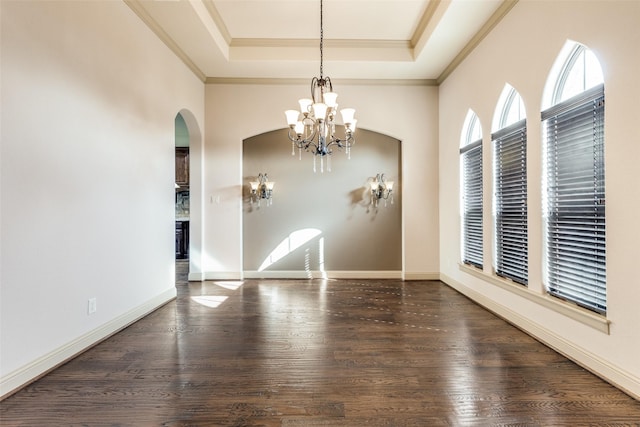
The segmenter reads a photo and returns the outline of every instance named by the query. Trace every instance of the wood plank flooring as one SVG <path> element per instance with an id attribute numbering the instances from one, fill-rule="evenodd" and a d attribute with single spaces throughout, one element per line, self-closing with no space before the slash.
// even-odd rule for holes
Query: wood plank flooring
<path id="1" fill-rule="evenodd" d="M 0 403 L 0 425 L 56 426 L 61 425 L 112 426 L 584 426 L 640 426 L 640 403 L 465 298 L 440 282 L 380 280 L 249 280 L 242 282 L 217 282 L 189 283 L 179 281 L 177 299 Z"/>

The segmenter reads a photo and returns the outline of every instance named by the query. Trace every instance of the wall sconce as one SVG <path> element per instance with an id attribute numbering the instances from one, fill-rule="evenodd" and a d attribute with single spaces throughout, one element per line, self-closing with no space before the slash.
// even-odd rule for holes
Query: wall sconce
<path id="1" fill-rule="evenodd" d="M 393 189 L 394 181 L 387 181 L 384 174 L 378 174 L 370 182 L 371 200 L 371 204 L 377 207 L 380 199 L 383 199 L 385 202 L 385 206 L 387 206 L 387 201 L 390 197 L 391 201 L 391 204 L 393 204 Z"/>
<path id="2" fill-rule="evenodd" d="M 271 205 L 273 200 L 272 198 L 273 192 L 274 182 L 268 180 L 268 177 L 266 173 L 258 175 L 258 181 L 250 181 L 251 195 L 251 201 L 253 204 L 257 199 L 259 207 L 262 199 L 265 199 L 267 202 L 267 206 Z"/>

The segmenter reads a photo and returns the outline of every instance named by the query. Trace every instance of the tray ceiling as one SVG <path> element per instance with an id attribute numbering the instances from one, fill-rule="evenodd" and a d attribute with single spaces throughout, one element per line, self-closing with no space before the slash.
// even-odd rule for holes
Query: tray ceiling
<path id="1" fill-rule="evenodd" d="M 204 81 L 221 81 L 233 79 L 308 79 L 319 74 L 320 0 L 124 0 L 144 22 Z M 416 80 L 439 82 L 510 9 L 518 0 L 323 0 L 324 73 L 333 79 Z"/>

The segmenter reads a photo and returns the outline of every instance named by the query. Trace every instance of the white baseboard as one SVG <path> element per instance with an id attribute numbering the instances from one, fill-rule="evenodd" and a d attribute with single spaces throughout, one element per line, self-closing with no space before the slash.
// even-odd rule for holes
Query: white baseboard
<path id="1" fill-rule="evenodd" d="M 203 272 L 203 280 L 242 280 L 243 277 L 241 272 Z"/>
<path id="2" fill-rule="evenodd" d="M 521 329 L 525 331 L 543 343 L 601 378 L 615 386 L 636 399 L 640 400 L 640 378 L 613 365 L 609 362 L 563 338 L 552 331 L 515 312 L 452 278 L 443 274 L 440 279 L 449 286 Z"/>
<path id="3" fill-rule="evenodd" d="M 188 275 L 188 281 L 204 281 L 204 273 L 200 272 L 194 273 L 189 272 Z"/>
<path id="4" fill-rule="evenodd" d="M 440 273 L 428 272 L 404 272 L 404 280 L 410 281 L 413 280 L 427 280 L 431 281 L 436 280 L 440 280 Z"/>
<path id="5" fill-rule="evenodd" d="M 163 305 L 176 298 L 176 288 L 172 287 L 143 304 L 91 331 L 58 348 L 22 367 L 0 378 L 0 401 L 69 360 L 131 324 Z"/>
<path id="6" fill-rule="evenodd" d="M 402 271 L 244 271 L 244 278 L 251 279 L 402 279 Z"/>
<path id="7" fill-rule="evenodd" d="M 194 281 L 199 282 L 209 280 L 242 280 L 242 273 L 238 272 L 190 272 L 188 275 L 188 281 Z"/>
<path id="8" fill-rule="evenodd" d="M 337 279 L 387 279 L 410 280 L 440 280 L 440 274 L 431 272 L 412 272 L 404 273 L 401 271 L 329 271 L 324 272 L 320 271 L 297 271 L 257 271 L 231 272 L 197 272 L 188 274 L 188 281 L 223 280 L 262 279 L 320 279 L 324 278 Z"/>

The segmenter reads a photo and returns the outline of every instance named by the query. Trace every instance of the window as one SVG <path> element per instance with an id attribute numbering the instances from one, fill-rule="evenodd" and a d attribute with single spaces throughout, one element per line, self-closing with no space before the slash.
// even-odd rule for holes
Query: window
<path id="1" fill-rule="evenodd" d="M 583 45 L 572 42 L 564 57 L 559 58 L 562 65 L 556 81 L 546 86 L 553 88 L 547 97 L 552 104 L 542 113 L 544 157 L 544 175 L 543 201 L 546 241 L 546 269 L 545 276 L 547 291 L 551 294 L 602 314 L 606 314 L 606 248 L 605 233 L 604 88 L 602 71 L 594 54 Z"/>
<path id="2" fill-rule="evenodd" d="M 483 183 L 482 160 L 482 134 L 480 124 L 475 113 L 469 110 L 463 130 L 460 152 L 461 158 L 462 210 L 462 262 L 473 265 L 479 268 L 483 268 Z"/>
<path id="3" fill-rule="evenodd" d="M 527 186 L 526 151 L 527 135 L 525 111 L 521 97 L 515 89 L 507 84 L 504 89 L 494 116 L 494 131 L 491 136 L 494 147 L 494 209 L 495 231 L 495 270 L 496 274 L 524 285 L 528 284 L 528 237 L 527 214 Z"/>

